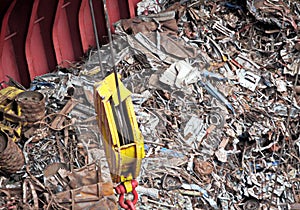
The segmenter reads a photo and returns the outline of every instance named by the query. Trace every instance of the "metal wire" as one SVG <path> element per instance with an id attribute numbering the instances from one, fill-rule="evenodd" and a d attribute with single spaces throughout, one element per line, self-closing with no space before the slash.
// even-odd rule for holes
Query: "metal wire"
<path id="1" fill-rule="evenodd" d="M 108 31 L 109 43 L 111 54 L 111 59 L 113 67 L 113 74 L 114 72 L 116 86 L 119 104 L 120 112 L 119 122 L 120 124 L 120 132 L 122 137 L 123 145 L 130 143 L 130 140 L 128 128 L 126 125 L 124 110 L 122 105 L 121 96 L 118 78 L 117 71 L 115 64 L 115 56 L 113 46 L 111 30 L 110 26 L 110 22 L 107 9 L 106 0 L 103 0 L 104 11 L 105 15 L 107 29 Z"/>
<path id="2" fill-rule="evenodd" d="M 94 32 L 97 48 L 98 53 L 99 67 L 101 72 L 101 76 L 104 78 L 105 74 L 104 76 L 104 70 L 103 68 L 101 55 L 100 50 L 100 46 L 99 41 L 97 28 L 95 18 L 93 5 L 92 0 L 89 0 L 89 2 L 91 13 L 93 25 Z"/>

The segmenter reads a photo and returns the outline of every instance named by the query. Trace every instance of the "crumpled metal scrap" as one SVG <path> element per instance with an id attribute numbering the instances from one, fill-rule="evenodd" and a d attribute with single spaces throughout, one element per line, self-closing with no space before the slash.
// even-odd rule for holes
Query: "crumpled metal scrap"
<path id="1" fill-rule="evenodd" d="M 122 81 L 133 93 L 133 101 L 138 123 L 145 139 L 146 157 L 143 162 L 137 190 L 140 195 L 138 209 L 297 209 L 300 202 L 299 162 L 300 148 L 299 122 L 300 96 L 298 76 L 300 67 L 299 59 L 299 35 L 298 30 L 300 9 L 299 2 L 286 0 L 278 1 L 266 0 L 224 1 L 203 1 L 183 0 L 181 1 L 143 1 L 138 5 L 142 15 L 130 20 L 123 20 L 117 24 L 117 34 L 113 44 L 116 54 L 116 63 L 112 63 L 107 44 L 101 48 L 101 56 L 105 58 L 103 65 L 108 73 L 115 64 L 122 77 Z M 26 163 L 30 163 L 30 177 L 43 173 L 46 167 L 40 161 L 50 162 L 55 171 L 46 182 L 55 193 L 63 192 L 65 197 L 72 189 L 64 190 L 64 177 L 71 168 L 80 168 L 103 155 L 99 150 L 99 134 L 95 126 L 95 117 L 92 100 L 92 88 L 94 80 L 100 78 L 96 51 L 91 51 L 90 55 L 80 68 L 81 75 L 66 73 L 50 74 L 35 78 L 33 87 L 44 93 L 51 100 L 47 102 L 47 113 L 56 112 L 54 116 L 45 118 L 39 134 L 27 133 L 32 142 L 28 142 L 24 147 Z M 46 147 L 49 159 L 38 158 L 37 162 L 32 161 L 39 152 L 35 146 Z M 86 192 L 85 187 L 79 186 L 80 192 Z M 89 183 L 90 188 L 95 189 L 94 183 Z M 50 134 L 56 129 L 59 134 Z M 52 204 L 57 207 L 62 201 Z M 71 165 L 60 164 L 64 161 Z M 65 155 L 70 148 L 70 155 Z M 36 179 L 33 183 L 38 186 Z M 44 191 L 38 187 L 37 191 Z"/>
<path id="2" fill-rule="evenodd" d="M 297 76 L 299 67 L 297 46 L 299 42 L 298 27 L 300 23 L 297 17 L 299 7 L 297 2 L 289 1 L 229 1 L 225 2 L 215 1 L 187 1 L 171 2 L 161 5 L 162 11 L 147 16 L 164 17 L 165 12 L 175 11 L 178 28 L 177 37 L 181 46 L 194 48 L 197 56 L 179 57 L 175 51 L 165 52 L 162 37 L 175 31 L 157 26 L 152 30 L 139 30 L 134 39 L 128 38 L 130 45 L 146 56 L 146 61 L 151 67 L 138 72 L 123 74 L 125 83 L 134 93 L 134 102 L 140 126 L 145 138 L 147 155 L 140 178 L 140 184 L 150 191 L 159 190 L 159 193 L 144 193 L 139 206 L 141 209 L 156 208 L 170 209 L 170 208 L 181 209 L 181 201 L 176 199 L 174 193 L 188 197 L 188 208 L 200 209 L 205 207 L 224 209 L 248 209 L 255 208 L 286 209 L 295 206 L 299 201 L 299 182 L 295 173 L 288 175 L 288 171 L 298 171 L 296 163 L 299 159 L 299 134 L 297 126 L 299 125 L 299 93 Z M 178 183 L 169 188 L 165 187 L 164 178 L 166 172 L 179 174 Z M 136 18 L 144 21 L 148 18 L 144 14 Z M 170 183 L 174 184 L 175 180 L 172 176 Z M 175 186 L 179 191 L 173 191 Z M 186 10 L 179 10 L 182 6 Z"/>
<path id="3" fill-rule="evenodd" d="M 20 150 L 25 160 L 25 166 L 21 168 L 24 164 L 20 160 L 18 165 L 10 167 L 18 167 L 19 171 L 15 171 L 6 179 L 1 179 L 0 186 L 1 190 L 0 209 L 74 209 L 83 209 L 93 206 L 94 208 L 117 209 L 117 204 L 116 199 L 113 193 L 113 187 L 110 179 L 107 175 L 109 172 L 105 161 L 103 161 L 104 153 L 100 141 L 100 136 L 96 122 L 96 116 L 93 105 L 93 85 L 95 81 L 89 79 L 89 76 L 76 74 L 76 69 L 71 73 L 57 72 L 36 77 L 31 84 L 30 91 L 24 92 L 36 100 L 39 99 L 34 95 L 41 95 L 46 96 L 42 99 L 45 106 L 38 107 L 44 109 L 43 113 L 33 121 L 22 123 L 22 134 L 18 143 L 22 150 Z M 76 194 L 82 198 L 74 200 L 70 194 Z M 102 167 L 90 167 L 92 163 L 96 163 Z M 102 156 L 96 155 L 94 154 L 102 154 Z M 90 193 L 90 197 L 85 195 Z"/>

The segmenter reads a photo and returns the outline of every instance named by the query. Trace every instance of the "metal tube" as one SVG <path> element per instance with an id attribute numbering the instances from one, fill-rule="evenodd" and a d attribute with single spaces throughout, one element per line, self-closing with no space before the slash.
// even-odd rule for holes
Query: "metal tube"
<path id="1" fill-rule="evenodd" d="M 95 18 L 93 6 L 92 0 L 89 0 L 89 2 L 91 13 L 93 25 L 94 33 L 97 47 L 99 63 L 99 67 L 101 72 L 102 77 L 104 78 L 105 74 L 104 76 L 104 70 L 102 64 L 102 60 L 100 52 L 100 46 L 99 41 L 97 28 Z"/>
<path id="2" fill-rule="evenodd" d="M 121 118 L 119 122 L 120 124 L 120 132 L 122 136 L 123 145 L 125 145 L 129 143 L 130 141 L 129 137 L 129 133 L 127 129 L 126 123 L 123 106 L 122 107 L 121 100 L 121 95 L 120 91 L 118 78 L 117 71 L 115 64 L 115 58 L 112 40 L 112 36 L 111 32 L 110 23 L 106 2 L 106 0 L 103 0 L 104 11 L 105 15 L 106 23 L 108 32 L 110 51 L 111 49 L 111 58 L 113 66 L 113 70 L 115 78 L 117 92 L 120 110 L 120 118 Z M 128 139 L 128 143 L 127 141 Z"/>

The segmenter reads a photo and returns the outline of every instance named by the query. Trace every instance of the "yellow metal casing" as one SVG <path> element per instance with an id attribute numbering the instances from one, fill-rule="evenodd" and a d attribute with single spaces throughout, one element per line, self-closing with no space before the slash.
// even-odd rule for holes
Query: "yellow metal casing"
<path id="1" fill-rule="evenodd" d="M 1 121 L 6 121 L 6 123 L 4 123 L 0 122 L 0 128 L 3 132 L 7 133 L 15 142 L 18 138 L 20 138 L 22 125 L 21 118 L 21 110 L 20 108 L 15 101 L 14 101 L 18 94 L 24 91 L 20 89 L 12 86 L 10 86 L 0 90 L 0 105 Z"/>
<path id="2" fill-rule="evenodd" d="M 0 122 L 0 130 L 4 132 L 11 138 L 12 138 L 13 141 L 17 141 L 21 136 L 22 128 L 21 123 L 11 123 L 9 126 L 4 124 Z"/>
<path id="3" fill-rule="evenodd" d="M 1 90 L 0 91 L 0 110 L 4 115 L 7 121 L 15 122 L 17 120 L 13 117 L 15 116 L 17 118 L 21 116 L 21 112 L 19 107 L 14 103 L 14 99 L 16 98 L 19 93 L 23 92 L 23 90 L 17 88 L 12 86 L 10 86 Z"/>
<path id="4" fill-rule="evenodd" d="M 111 74 L 102 81 L 95 84 L 95 109 L 96 109 L 98 125 L 101 132 L 106 155 L 108 162 L 112 179 L 112 181 L 116 183 L 129 181 L 137 177 L 140 171 L 142 160 L 145 156 L 144 145 L 144 140 L 137 123 L 131 98 L 131 93 L 123 84 L 120 80 L 120 75 L 118 75 L 118 80 L 121 98 L 121 104 L 119 104 L 115 78 L 115 74 Z M 122 142 L 122 137 L 120 134 L 120 116 L 119 110 L 121 105 L 123 108 L 126 125 L 130 137 L 126 142 Z"/>

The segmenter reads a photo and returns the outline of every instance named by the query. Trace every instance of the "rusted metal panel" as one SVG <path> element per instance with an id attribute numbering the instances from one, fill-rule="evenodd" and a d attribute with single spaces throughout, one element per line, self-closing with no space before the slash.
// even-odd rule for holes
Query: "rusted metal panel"
<path id="1" fill-rule="evenodd" d="M 24 116 L 27 122 L 32 123 L 33 123 L 44 118 L 45 114 L 45 97 L 42 93 L 35 91 L 26 91 L 19 94 L 18 95 L 16 100 L 22 111 L 22 116 Z"/>
<path id="2" fill-rule="evenodd" d="M 21 149 L 20 149 L 16 143 L 14 143 L 12 139 L 5 133 L 1 131 L 0 132 L 0 161 L 1 167 L 0 172 L 5 174 L 9 174 L 14 173 L 22 168 L 24 164 L 24 156 Z"/>

